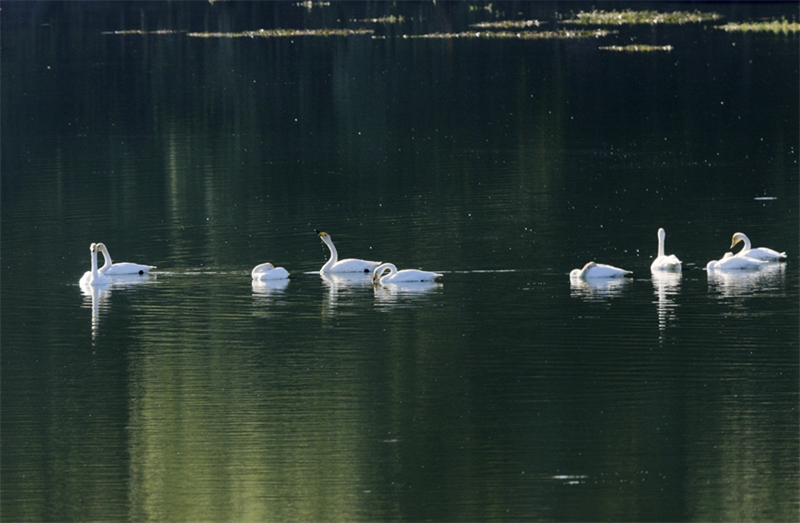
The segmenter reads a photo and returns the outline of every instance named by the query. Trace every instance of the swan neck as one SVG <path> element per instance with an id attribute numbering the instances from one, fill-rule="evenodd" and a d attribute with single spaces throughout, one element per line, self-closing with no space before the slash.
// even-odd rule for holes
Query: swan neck
<path id="1" fill-rule="evenodd" d="M 321 269 L 321 272 L 328 272 L 338 260 L 338 253 L 330 237 L 323 237 L 323 241 L 328 247 L 331 253 L 329 260 L 325 263 Z"/>
<path id="2" fill-rule="evenodd" d="M 665 239 L 664 235 L 659 235 L 658 256 L 658 257 L 662 257 L 665 256 Z"/>
<path id="3" fill-rule="evenodd" d="M 742 234 L 742 239 L 744 243 L 744 247 L 743 250 L 747 251 L 751 250 L 751 243 L 748 237 L 743 235 Z"/>
<path id="4" fill-rule="evenodd" d="M 386 278 L 388 278 L 398 273 L 398 271 L 395 265 L 387 262 L 380 265 L 376 270 L 376 274 L 382 275 L 383 271 L 388 268 L 390 272 L 388 275 L 382 276 L 380 277 L 380 281 L 382 281 Z"/>
<path id="5" fill-rule="evenodd" d="M 100 269 L 101 271 L 111 267 L 113 263 L 109 253 L 107 249 L 102 249 L 101 251 L 104 257 L 104 264 L 102 268 Z"/>
<path id="6" fill-rule="evenodd" d="M 91 269 L 93 278 L 97 278 L 98 274 L 97 252 L 96 249 L 92 249 L 91 254 Z"/>

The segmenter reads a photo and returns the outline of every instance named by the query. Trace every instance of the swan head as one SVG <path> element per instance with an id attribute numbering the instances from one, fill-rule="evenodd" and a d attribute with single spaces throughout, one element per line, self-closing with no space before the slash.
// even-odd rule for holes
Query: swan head
<path id="1" fill-rule="evenodd" d="M 585 271 L 591 268 L 596 267 L 596 262 L 592 261 L 586 263 L 582 270 Z"/>
<path id="2" fill-rule="evenodd" d="M 665 230 L 663 228 L 659 228 L 658 231 L 658 236 L 659 240 L 664 240 L 666 236 Z"/>
<path id="3" fill-rule="evenodd" d="M 274 265 L 272 263 L 268 262 L 267 262 L 263 264 L 263 268 L 267 270 L 272 270 L 274 269 Z"/>
<path id="4" fill-rule="evenodd" d="M 749 240 L 746 235 L 740 232 L 735 232 L 732 238 L 731 248 L 732 248 L 737 244 L 740 242 L 744 242 L 745 244 L 749 243 Z"/>
<path id="5" fill-rule="evenodd" d="M 315 229 L 315 231 L 323 242 L 329 245 L 330 245 L 332 241 L 330 235 L 327 233 L 323 231 L 319 231 L 318 229 Z"/>
<path id="6" fill-rule="evenodd" d="M 104 243 L 101 242 L 96 244 L 96 248 L 97 250 L 105 253 L 107 252 L 107 248 L 104 244 Z"/>
<path id="7" fill-rule="evenodd" d="M 95 243 L 91 243 L 90 247 L 90 251 L 91 253 L 95 253 L 98 247 L 99 246 Z"/>

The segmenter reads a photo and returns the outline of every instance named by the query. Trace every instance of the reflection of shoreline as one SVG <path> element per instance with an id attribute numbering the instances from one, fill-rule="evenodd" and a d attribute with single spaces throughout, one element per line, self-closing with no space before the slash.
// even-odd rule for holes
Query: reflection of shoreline
<path id="1" fill-rule="evenodd" d="M 776 296 L 785 296 L 785 263 L 772 263 L 757 270 L 749 271 L 707 271 L 709 290 L 716 289 L 722 297 L 734 297 L 761 294 Z"/>
<path id="2" fill-rule="evenodd" d="M 655 271 L 650 274 L 652 274 L 652 280 L 654 288 L 654 293 L 658 299 L 657 305 L 659 330 L 662 334 L 666 328 L 668 323 L 676 320 L 676 304 L 674 298 L 679 292 L 683 272 Z"/>
<path id="3" fill-rule="evenodd" d="M 618 277 L 620 278 L 613 278 L 591 279 L 587 280 L 574 278 L 570 278 L 570 293 L 572 297 L 577 297 L 582 298 L 588 301 L 600 301 L 611 298 L 621 296 L 626 287 L 633 280 L 631 278 Z"/>

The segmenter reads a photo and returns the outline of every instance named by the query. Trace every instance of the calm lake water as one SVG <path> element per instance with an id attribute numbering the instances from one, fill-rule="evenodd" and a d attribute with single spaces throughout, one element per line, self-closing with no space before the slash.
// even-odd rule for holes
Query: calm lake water
<path id="1" fill-rule="evenodd" d="M 725 32 L 715 27 L 726 22 L 798 17 L 797 4 L 698 4 L 723 15 L 718 21 L 679 25 L 625 25 L 608 36 L 574 39 L 411 38 L 425 34 L 475 31 L 469 24 L 501 20 L 541 20 L 537 32 L 575 27 L 562 22 L 590 4 L 552 3 L 344 2 L 326 6 L 239 2 L 105 3 L 2 3 L 2 521 L 797 521 L 800 515 L 798 173 L 800 48 L 797 35 Z M 313 229 L 329 231 L 342 255 L 443 272 L 436 284 L 374 288 L 369 278 L 327 278 L 317 272 L 329 255 Z M 756 273 L 712 277 L 704 264 L 725 254 L 735 231 L 788 254 L 787 262 Z M 156 265 L 154 272 L 93 289 L 79 286 L 92 242 L 105 242 L 115 259 Z M 625 267 L 633 276 L 613 283 L 570 285 L 569 271 L 591 260 Z M 189 33 L 328 28 L 373 29 L 349 36 L 197 37 Z M 655 278 L 650 272 L 659 226 L 667 230 L 666 249 L 683 260 L 683 274 Z M 254 285 L 249 270 L 266 260 L 289 269 L 292 278 L 282 284 Z M 613 52 L 599 47 L 633 43 L 672 47 L 671 51 Z M 635 9 L 685 10 L 694 4 L 636 3 Z M 404 17 L 394 23 L 369 21 L 390 15 Z"/>

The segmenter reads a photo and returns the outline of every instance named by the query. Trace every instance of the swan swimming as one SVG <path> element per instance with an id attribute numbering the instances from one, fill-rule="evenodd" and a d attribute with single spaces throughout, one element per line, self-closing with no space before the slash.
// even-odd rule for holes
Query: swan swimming
<path id="1" fill-rule="evenodd" d="M 282 267 L 274 267 L 272 263 L 267 262 L 258 265 L 252 270 L 251 275 L 253 280 L 261 281 L 272 280 L 280 280 L 287 279 L 289 275 L 288 271 Z"/>
<path id="2" fill-rule="evenodd" d="M 143 274 L 156 267 L 155 266 L 143 265 L 134 263 L 126 262 L 113 263 L 107 248 L 103 243 L 97 243 L 96 246 L 97 250 L 103 254 L 105 261 L 104 265 L 99 270 L 102 274 L 109 276 L 135 274 Z"/>
<path id="3" fill-rule="evenodd" d="M 770 248 L 751 248 L 751 243 L 748 237 L 744 234 L 740 232 L 733 234 L 731 248 L 740 242 L 744 242 L 744 248 L 735 256 L 749 258 L 766 261 L 780 261 L 786 259 L 787 257 L 785 252 L 780 253 Z"/>
<path id="4" fill-rule="evenodd" d="M 610 278 L 621 277 L 628 274 L 632 274 L 632 272 L 606 264 L 599 264 L 593 261 L 589 261 L 582 269 L 573 269 L 570 273 L 570 279 L 577 279 Z"/>
<path id="5" fill-rule="evenodd" d="M 757 270 L 764 266 L 769 265 L 769 262 L 755 259 L 739 255 L 734 255 L 730 252 L 726 252 L 722 259 L 709 261 L 706 267 L 708 272 L 720 271 Z"/>
<path id="6" fill-rule="evenodd" d="M 429 271 L 425 271 L 416 269 L 406 269 L 398 271 L 396 266 L 391 263 L 383 263 L 376 268 L 373 273 L 373 283 L 387 284 L 405 282 L 425 282 L 432 281 L 438 277 L 442 277 L 442 274 Z M 381 276 L 387 268 L 390 271 L 388 275 Z"/>
<path id="7" fill-rule="evenodd" d="M 658 255 L 651 265 L 651 271 L 681 271 L 682 267 L 681 262 L 675 255 L 670 255 L 668 256 L 664 254 L 664 246 L 666 234 L 664 228 L 659 228 L 658 233 Z"/>
<path id="8" fill-rule="evenodd" d="M 320 273 L 332 272 L 335 273 L 353 273 L 357 272 L 364 273 L 371 273 L 381 262 L 370 261 L 352 258 L 340 260 L 338 258 L 338 253 L 329 234 L 315 229 L 321 240 L 327 245 L 331 252 L 331 258 L 320 268 Z"/>
<path id="9" fill-rule="evenodd" d="M 79 282 L 79 284 L 96 286 L 101 285 L 107 285 L 109 282 L 108 278 L 102 273 L 98 271 L 97 264 L 97 244 L 93 242 L 90 246 L 91 258 L 91 271 L 87 271 L 82 277 Z"/>

